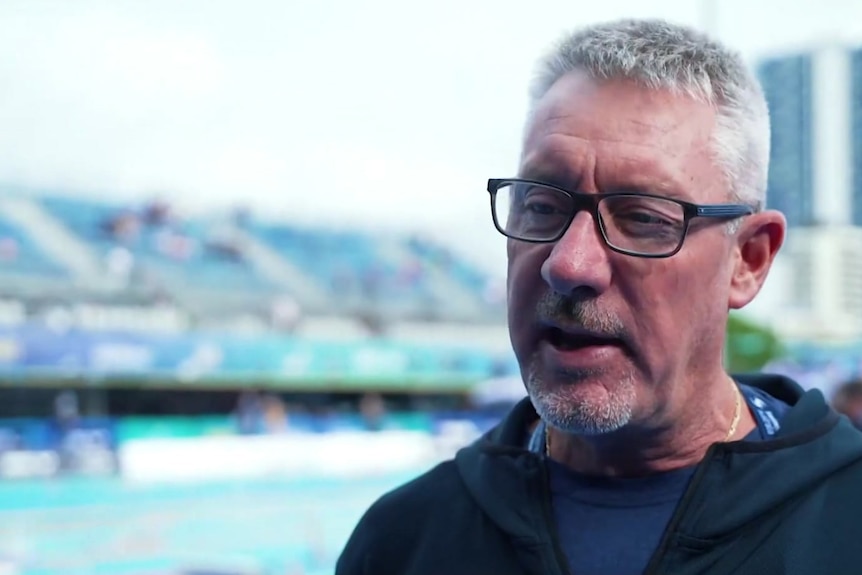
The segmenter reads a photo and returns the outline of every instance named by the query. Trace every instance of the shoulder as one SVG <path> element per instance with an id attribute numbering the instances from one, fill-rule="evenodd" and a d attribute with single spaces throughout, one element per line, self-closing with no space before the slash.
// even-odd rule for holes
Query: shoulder
<path id="1" fill-rule="evenodd" d="M 403 515 L 405 511 L 422 512 L 433 509 L 440 503 L 444 501 L 448 502 L 463 493 L 464 487 L 454 460 L 447 460 L 437 465 L 414 479 L 383 495 L 369 508 L 367 515 L 385 519 L 395 513 Z"/>
<path id="2" fill-rule="evenodd" d="M 380 575 L 380 566 L 372 569 L 371 565 L 382 566 L 397 570 L 397 566 L 406 564 L 411 551 L 423 533 L 434 529 L 440 521 L 434 518 L 444 509 L 449 509 L 467 496 L 453 460 L 448 460 L 399 487 L 381 496 L 365 512 L 354 529 L 339 558 L 336 575 Z"/>

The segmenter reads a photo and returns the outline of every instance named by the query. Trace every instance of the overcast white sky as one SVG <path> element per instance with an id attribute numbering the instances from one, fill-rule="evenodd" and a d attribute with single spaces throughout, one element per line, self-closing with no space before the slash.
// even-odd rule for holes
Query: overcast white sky
<path id="1" fill-rule="evenodd" d="M 835 39 L 862 43 L 862 2 L 831 0 L 717 0 L 710 4 L 688 0 L 603 0 L 592 2 L 545 0 L 437 0 L 429 2 L 394 0 L 75 0 L 1 0 L 0 5 L 0 182 L 80 190 L 105 197 L 134 198 L 161 192 L 188 208 L 208 208 L 243 203 L 274 217 L 434 230 L 487 255 L 490 266 L 502 265 L 503 244 L 490 225 L 485 179 L 514 174 L 528 80 L 534 59 L 564 30 L 594 21 L 629 16 L 652 16 L 700 26 L 713 14 L 710 26 L 720 38 L 751 57 Z"/>

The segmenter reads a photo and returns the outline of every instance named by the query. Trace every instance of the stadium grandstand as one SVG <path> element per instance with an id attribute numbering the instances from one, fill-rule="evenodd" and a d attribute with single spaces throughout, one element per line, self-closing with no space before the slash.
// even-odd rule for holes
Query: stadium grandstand
<path id="1" fill-rule="evenodd" d="M 188 218 L 163 200 L 123 204 L 68 193 L 0 188 L 0 573 L 91 573 L 262 575 L 273 573 L 328 573 L 358 513 L 387 487 L 427 467 L 488 427 L 523 389 L 507 341 L 502 286 L 442 244 L 415 235 L 367 230 L 332 229 L 265 220 L 243 210 Z"/>
<path id="2" fill-rule="evenodd" d="M 407 356 L 407 374 L 419 376 L 463 372 L 476 376 L 512 366 L 489 367 L 492 355 L 506 353 L 500 287 L 442 246 L 414 237 L 360 231 L 317 229 L 259 220 L 241 211 L 222 217 L 188 219 L 174 213 L 169 205 L 156 201 L 130 207 L 53 194 L 15 194 L 6 190 L 0 204 L 0 321 L 20 333 L 56 340 L 58 353 L 63 338 L 92 343 L 55 357 L 25 355 L 6 362 L 3 369 L 16 376 L 16 366 L 26 365 L 26 375 L 43 374 L 49 379 L 54 368 L 67 377 L 90 377 L 104 371 L 108 381 L 141 374 L 176 376 L 184 358 L 174 357 L 175 371 L 156 352 L 132 354 L 132 339 L 124 353 L 101 354 L 99 342 L 112 332 L 148 335 L 150 341 L 162 342 L 177 355 L 180 338 L 192 334 L 218 338 L 224 334 L 244 337 L 209 354 L 211 375 L 227 375 L 233 368 L 244 379 L 276 380 L 285 389 L 304 370 L 291 368 L 299 362 L 296 343 L 305 341 L 374 343 L 381 350 L 394 341 Z M 255 354 L 236 351 L 249 342 L 281 343 L 287 352 L 279 354 L 261 344 Z M 338 366 L 328 365 L 324 349 L 310 365 L 338 378 Z M 474 350 L 486 351 L 485 365 L 475 364 Z M 114 365 L 92 365 L 100 357 Z M 443 355 L 428 358 L 427 349 Z"/>

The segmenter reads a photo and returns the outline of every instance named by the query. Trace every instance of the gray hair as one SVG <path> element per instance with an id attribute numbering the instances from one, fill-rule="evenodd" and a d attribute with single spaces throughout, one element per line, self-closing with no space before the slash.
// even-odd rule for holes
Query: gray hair
<path id="1" fill-rule="evenodd" d="M 650 89 L 665 89 L 711 104 L 716 109 L 716 127 L 712 136 L 714 158 L 723 171 L 731 198 L 759 209 L 765 204 L 770 147 L 770 130 L 768 109 L 760 84 L 744 63 L 741 56 L 695 30 L 657 20 L 623 20 L 591 26 L 567 35 L 540 62 L 530 93 L 531 111 L 556 81 L 569 72 L 580 70 L 597 79 L 631 79 Z"/>

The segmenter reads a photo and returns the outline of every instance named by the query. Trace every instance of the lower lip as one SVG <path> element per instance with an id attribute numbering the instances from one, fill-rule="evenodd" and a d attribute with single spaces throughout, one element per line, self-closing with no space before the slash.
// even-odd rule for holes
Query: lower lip
<path id="1" fill-rule="evenodd" d="M 619 361 L 624 354 L 621 344 L 595 345 L 572 349 L 563 349 L 555 347 L 545 339 L 540 345 L 540 352 L 549 365 L 562 368 L 584 369 L 605 366 L 612 362 Z"/>

